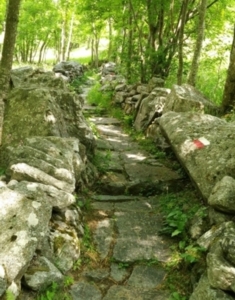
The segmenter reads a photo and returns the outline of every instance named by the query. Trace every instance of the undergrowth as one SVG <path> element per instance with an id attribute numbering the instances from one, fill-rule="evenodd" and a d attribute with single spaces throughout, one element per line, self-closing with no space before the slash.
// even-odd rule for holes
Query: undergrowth
<path id="1" fill-rule="evenodd" d="M 189 236 L 189 228 L 192 220 L 196 213 L 200 217 L 206 220 L 207 216 L 206 209 L 198 200 L 193 191 L 189 190 L 176 193 L 169 193 L 160 196 L 159 200 L 160 204 L 160 209 L 163 216 L 163 226 L 160 233 L 169 236 L 175 240 L 175 244 L 171 247 L 172 253 L 171 260 L 166 265 L 168 272 L 166 280 L 166 285 L 172 292 L 170 300 L 177 300 L 188 299 L 188 297 L 192 292 L 191 277 L 193 268 L 196 264 L 198 270 L 205 270 L 205 249 L 197 245 Z"/>

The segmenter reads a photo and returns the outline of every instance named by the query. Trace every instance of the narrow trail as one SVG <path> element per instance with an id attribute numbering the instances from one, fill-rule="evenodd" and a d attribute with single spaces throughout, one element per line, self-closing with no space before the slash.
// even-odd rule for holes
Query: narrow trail
<path id="1" fill-rule="evenodd" d="M 102 175 L 97 183 L 95 192 L 91 198 L 91 207 L 85 218 L 86 227 L 85 238 L 87 245 L 87 250 L 83 259 L 88 263 L 77 273 L 77 281 L 71 288 L 72 298 L 78 300 L 130 300 L 161 300 L 170 299 L 171 292 L 166 283 L 169 273 L 167 266 L 173 258 L 171 248 L 175 242 L 160 233 L 163 223 L 159 207 L 159 195 L 170 192 L 179 191 L 185 188 L 185 179 L 174 170 L 157 159 L 145 151 L 122 130 L 121 123 L 116 119 L 105 116 L 96 115 L 96 108 L 85 104 L 84 113 L 95 126 L 98 134 L 96 156 L 99 166 L 103 170 Z"/>

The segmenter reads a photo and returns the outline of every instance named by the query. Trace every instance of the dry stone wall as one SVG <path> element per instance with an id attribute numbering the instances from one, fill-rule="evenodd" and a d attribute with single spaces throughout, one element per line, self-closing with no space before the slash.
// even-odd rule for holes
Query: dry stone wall
<path id="1" fill-rule="evenodd" d="M 6 105 L 3 140 L 1 148 L 1 165 L 6 167 L 6 175 L 0 177 L 0 221 L 1 225 L 0 246 L 0 298 L 8 290 L 17 297 L 24 286 L 34 291 L 39 291 L 45 288 L 53 282 L 62 282 L 66 272 L 71 269 L 80 256 L 80 241 L 83 235 L 82 213 L 76 204 L 75 191 L 91 184 L 96 174 L 95 169 L 88 160 L 93 151 L 96 144 L 91 130 L 86 122 L 82 112 L 83 99 L 75 93 L 70 91 L 64 79 L 57 76 L 52 72 L 46 72 L 29 68 L 24 68 L 13 72 L 12 81 L 13 88 L 8 98 Z"/>

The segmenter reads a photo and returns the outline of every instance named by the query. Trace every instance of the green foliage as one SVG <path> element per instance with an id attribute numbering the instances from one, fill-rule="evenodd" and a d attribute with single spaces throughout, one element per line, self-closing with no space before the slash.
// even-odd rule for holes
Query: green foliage
<path id="1" fill-rule="evenodd" d="M 138 141 L 140 145 L 145 150 L 151 154 L 154 158 L 159 159 L 165 159 L 166 157 L 166 153 L 163 151 L 159 150 L 153 140 L 148 138 L 145 138 L 141 135 L 137 135 L 136 138 Z"/>
<path id="2" fill-rule="evenodd" d="M 41 295 L 40 294 L 37 298 L 37 300 L 54 300 L 56 299 L 56 295 L 58 291 L 58 284 L 54 282 L 53 282 L 51 286 Z"/>
<path id="3" fill-rule="evenodd" d="M 84 229 L 84 233 L 82 241 L 82 245 L 84 246 L 86 250 L 93 250 L 94 246 L 93 248 L 92 239 L 91 232 L 89 226 L 86 224 L 85 223 Z"/>
<path id="4" fill-rule="evenodd" d="M 74 283 L 74 281 L 73 277 L 69 276 L 66 276 L 64 280 L 63 285 L 59 286 L 56 282 L 54 282 L 44 291 L 38 295 L 36 299 L 39 300 L 72 300 L 71 296 L 69 294 L 66 289 Z"/>
<path id="5" fill-rule="evenodd" d="M 74 263 L 73 267 L 73 271 L 77 271 L 80 270 L 80 269 L 82 265 L 82 259 L 80 258 Z"/>
<path id="6" fill-rule="evenodd" d="M 130 265 L 128 263 L 120 262 L 118 264 L 118 269 L 125 269 L 129 267 Z"/>
<path id="7" fill-rule="evenodd" d="M 181 295 L 177 292 L 173 292 L 170 297 L 169 300 L 186 300 L 187 298 L 186 297 Z"/>
<path id="8" fill-rule="evenodd" d="M 92 207 L 91 205 L 91 201 L 90 198 L 86 197 L 81 197 L 83 198 L 76 196 L 76 203 L 78 207 L 79 207 L 84 211 L 89 212 L 87 211 L 91 211 Z"/>
<path id="9" fill-rule="evenodd" d="M 8 290 L 7 292 L 6 290 L 6 300 L 15 300 L 16 298 L 17 297 L 13 294 L 14 293 Z"/>
<path id="10" fill-rule="evenodd" d="M 74 284 L 74 278 L 70 276 L 65 276 L 64 281 L 64 286 L 65 288 L 70 286 Z"/>
<path id="11" fill-rule="evenodd" d="M 100 89 L 100 84 L 95 84 L 92 89 L 91 88 L 87 96 L 87 100 L 89 104 L 99 106 L 97 107 L 109 109 L 112 104 L 111 102 L 112 100 L 112 92 L 102 92 Z"/>
<path id="12" fill-rule="evenodd" d="M 183 193 L 173 194 L 169 193 L 160 197 L 161 210 L 164 216 L 164 220 L 163 227 L 161 231 L 164 234 L 170 235 L 171 237 L 178 236 L 182 238 L 186 238 L 187 234 L 187 226 L 189 221 L 193 217 L 195 213 L 199 208 L 199 204 L 195 204 L 188 206 L 188 202 L 192 201 L 192 195 Z"/>
<path id="13" fill-rule="evenodd" d="M 185 234 L 186 226 L 188 219 L 187 215 L 184 213 L 179 209 L 175 209 L 167 215 L 165 219 L 164 226 L 164 227 L 161 232 L 166 234 L 170 234 L 172 237 Z"/>
<path id="14" fill-rule="evenodd" d="M 111 156 L 112 154 L 110 150 L 105 151 L 107 152 L 102 152 L 98 151 L 96 152 L 92 159 L 92 162 L 96 167 L 99 173 L 101 174 L 105 173 L 108 169 L 111 161 Z"/>
<path id="15" fill-rule="evenodd" d="M 85 84 L 86 80 L 87 82 L 87 78 L 84 76 L 80 76 L 82 77 L 78 77 L 73 80 L 70 84 L 70 86 L 71 90 L 76 92 L 77 93 L 81 93 L 82 90 L 81 89 L 82 85 Z"/>
<path id="16" fill-rule="evenodd" d="M 6 171 L 6 169 L 0 167 L 0 176 L 4 175 Z"/>
<path id="17" fill-rule="evenodd" d="M 197 246 L 192 244 L 185 247 L 184 246 L 179 244 L 179 248 L 184 252 L 180 254 L 181 258 L 185 261 L 186 264 L 191 264 L 196 262 L 200 260 L 202 253 L 206 252 L 204 251 L 206 250 L 202 247 Z M 181 243 L 182 245 L 183 241 L 181 241 Z"/>

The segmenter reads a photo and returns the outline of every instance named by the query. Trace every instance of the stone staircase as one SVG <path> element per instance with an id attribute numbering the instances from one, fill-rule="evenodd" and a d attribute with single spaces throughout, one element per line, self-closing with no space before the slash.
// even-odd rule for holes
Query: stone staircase
<path id="1" fill-rule="evenodd" d="M 86 222 L 93 239 L 92 243 L 95 248 L 88 254 L 90 262 L 77 274 L 78 280 L 71 288 L 71 295 L 74 300 L 119 300 L 123 299 L 148 300 L 161 300 L 170 299 L 171 292 L 166 288 L 165 279 L 168 275 L 166 265 L 172 258 L 171 248 L 173 241 L 160 234 L 163 225 L 158 202 L 159 194 L 175 191 L 182 189 L 184 184 L 183 179 L 179 174 L 146 152 L 123 131 L 120 121 L 106 116 L 94 116 L 95 110 L 88 105 L 84 105 L 86 115 L 90 114 L 89 121 L 95 124 L 98 134 L 96 155 L 99 160 L 99 167 L 103 171 L 95 186 L 95 192 L 91 198 L 92 204 L 92 211 L 88 214 Z"/>

